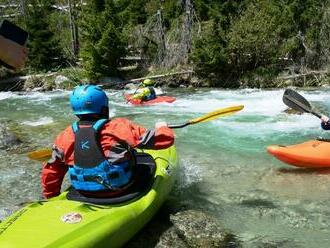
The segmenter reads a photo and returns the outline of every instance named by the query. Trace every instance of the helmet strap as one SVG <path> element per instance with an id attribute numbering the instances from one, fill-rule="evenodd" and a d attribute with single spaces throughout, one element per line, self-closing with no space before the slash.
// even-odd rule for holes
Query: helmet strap
<path id="1" fill-rule="evenodd" d="M 103 119 L 108 119 L 109 117 L 109 107 L 103 106 L 101 109 L 101 115 Z"/>

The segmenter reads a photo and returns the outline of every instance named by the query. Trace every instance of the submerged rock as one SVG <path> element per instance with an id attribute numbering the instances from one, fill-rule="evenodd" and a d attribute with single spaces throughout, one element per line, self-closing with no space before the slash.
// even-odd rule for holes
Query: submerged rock
<path id="1" fill-rule="evenodd" d="M 254 208 L 259 208 L 274 209 L 278 207 L 272 201 L 263 199 L 246 199 L 248 200 L 244 200 L 240 203 L 244 206 Z"/>
<path id="2" fill-rule="evenodd" d="M 6 208 L 1 208 L 0 211 L 0 222 L 1 222 L 6 218 L 11 215 L 17 210 L 19 209 L 17 208 L 12 209 Z"/>
<path id="3" fill-rule="evenodd" d="M 191 210 L 183 211 L 170 216 L 170 219 L 173 224 L 175 228 L 175 231 L 178 235 L 187 245 L 187 247 L 238 247 L 240 246 L 236 239 L 234 235 L 230 233 L 217 223 L 214 218 L 207 214 L 201 211 Z"/>
<path id="4" fill-rule="evenodd" d="M 0 149 L 9 149 L 22 143 L 22 141 L 12 132 L 9 129 L 5 124 L 1 123 L 0 124 Z"/>
<path id="5" fill-rule="evenodd" d="M 291 108 L 287 108 L 287 109 L 282 112 L 284 112 L 288 114 L 296 114 L 301 115 L 302 113 L 302 112 L 295 110 Z"/>
<path id="6" fill-rule="evenodd" d="M 199 210 L 184 210 L 171 214 L 166 212 L 163 208 L 148 225 L 132 239 L 125 247 L 135 248 L 133 247 L 143 247 L 147 248 L 149 247 L 166 248 L 164 247 L 187 248 L 222 247 L 241 247 L 240 243 L 235 236 L 219 225 L 213 217 Z"/>
<path id="7" fill-rule="evenodd" d="M 260 237 L 262 238 L 258 238 L 254 241 L 245 245 L 248 248 L 258 247 L 256 248 L 273 248 L 284 247 L 297 248 L 301 248 L 302 246 L 296 242 L 292 240 L 284 240 L 286 239 L 280 240 L 269 240 L 265 237 Z"/>

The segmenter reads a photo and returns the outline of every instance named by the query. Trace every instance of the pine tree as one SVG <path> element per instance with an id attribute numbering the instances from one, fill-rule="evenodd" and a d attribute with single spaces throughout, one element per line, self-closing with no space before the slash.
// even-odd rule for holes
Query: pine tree
<path id="1" fill-rule="evenodd" d="M 52 7 L 53 1 L 47 0 L 32 0 L 29 5 L 34 7 L 28 7 L 28 18 L 26 18 L 26 27 L 29 34 L 29 41 L 28 45 L 29 49 L 29 64 L 32 70 L 39 71 L 48 71 L 57 69 L 65 64 L 65 61 L 63 56 L 63 52 L 60 47 L 59 42 L 59 38 L 50 30 L 50 26 L 48 20 L 53 11 Z"/>
<path id="2" fill-rule="evenodd" d="M 102 0 L 94 0 L 89 2 L 84 9 L 83 19 L 81 23 L 82 48 L 81 53 L 81 57 L 83 61 L 83 66 L 89 79 L 93 81 L 97 81 L 104 76 L 118 75 L 117 67 L 118 67 L 120 57 L 125 56 L 125 48 L 121 38 L 120 27 L 116 14 L 116 10 L 113 1 L 109 0 L 106 1 Z"/>

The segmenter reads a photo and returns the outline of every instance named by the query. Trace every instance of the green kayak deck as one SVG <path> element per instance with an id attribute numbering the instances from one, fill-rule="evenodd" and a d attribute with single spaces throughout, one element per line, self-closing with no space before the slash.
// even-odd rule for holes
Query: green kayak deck
<path id="1" fill-rule="evenodd" d="M 86 248 L 107 247 L 120 247 L 136 234 L 153 216 L 162 204 L 171 190 L 175 177 L 174 175 L 178 165 L 175 146 L 169 147 L 171 148 L 156 151 L 152 150 L 143 150 L 154 158 L 156 163 L 156 170 L 153 183 L 150 190 L 145 193 L 141 196 L 123 203 L 110 205 L 99 205 L 68 200 L 66 198 L 67 191 L 47 201 L 41 201 L 32 203 L 21 209 L 9 217 L 0 224 L 0 248 L 30 248 L 47 247 L 52 248 L 67 247 L 78 248 L 82 247 Z"/>

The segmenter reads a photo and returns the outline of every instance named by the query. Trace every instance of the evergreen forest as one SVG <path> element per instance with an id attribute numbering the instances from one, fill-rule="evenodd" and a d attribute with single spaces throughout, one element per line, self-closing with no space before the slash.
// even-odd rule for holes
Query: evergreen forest
<path id="1" fill-rule="evenodd" d="M 29 59 L 24 74 L 52 72 L 65 68 L 81 68 L 85 76 L 94 83 L 106 76 L 127 77 L 127 71 L 135 71 L 137 77 L 152 71 L 160 71 L 193 70 L 197 77 L 207 81 L 210 86 L 223 87 L 272 87 L 273 80 L 280 77 L 288 79 L 312 74 L 316 81 L 328 73 L 330 54 L 330 0 L 148 0 L 0 0 L 0 8 L 2 19 L 9 19 L 29 32 Z"/>

